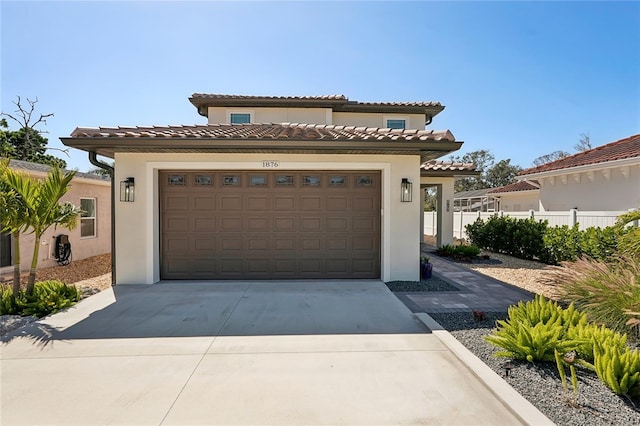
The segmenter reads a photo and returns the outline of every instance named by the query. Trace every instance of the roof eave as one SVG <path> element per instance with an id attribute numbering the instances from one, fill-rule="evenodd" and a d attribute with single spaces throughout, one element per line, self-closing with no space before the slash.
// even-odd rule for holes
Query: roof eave
<path id="1" fill-rule="evenodd" d="M 640 164 L 640 157 L 632 157 L 618 160 L 602 162 L 591 164 L 572 167 L 555 169 L 541 172 L 536 172 L 524 174 L 520 174 L 515 178 L 521 181 L 526 180 L 538 179 L 548 177 L 593 171 L 618 167 Z"/>

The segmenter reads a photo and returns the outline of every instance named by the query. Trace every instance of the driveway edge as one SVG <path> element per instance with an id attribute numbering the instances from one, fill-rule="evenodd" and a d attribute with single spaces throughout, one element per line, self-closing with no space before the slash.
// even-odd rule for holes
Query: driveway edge
<path id="1" fill-rule="evenodd" d="M 433 335 L 437 337 L 465 366 L 477 379 L 481 381 L 496 398 L 513 414 L 521 420 L 524 424 L 533 425 L 556 425 L 529 401 L 521 395 L 489 367 L 470 351 L 431 317 L 425 313 L 414 313 L 415 316 L 432 331 Z"/>

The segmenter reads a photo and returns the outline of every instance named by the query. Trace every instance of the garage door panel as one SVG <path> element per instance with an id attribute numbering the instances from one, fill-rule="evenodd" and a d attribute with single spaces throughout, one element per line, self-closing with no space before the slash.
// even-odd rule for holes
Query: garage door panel
<path id="1" fill-rule="evenodd" d="M 380 172 L 279 171 L 275 172 L 198 171 L 194 172 L 160 172 L 161 279 L 273 279 L 380 278 Z"/>

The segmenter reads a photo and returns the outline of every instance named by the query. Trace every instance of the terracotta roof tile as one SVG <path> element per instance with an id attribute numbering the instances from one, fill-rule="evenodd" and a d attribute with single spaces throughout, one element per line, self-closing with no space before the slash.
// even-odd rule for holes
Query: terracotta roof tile
<path id="1" fill-rule="evenodd" d="M 493 194 L 499 193 L 514 192 L 537 190 L 539 189 L 538 183 L 535 179 L 531 181 L 521 181 L 517 182 L 497 188 L 492 189 L 487 192 Z"/>
<path id="2" fill-rule="evenodd" d="M 426 162 L 421 165 L 421 169 L 425 170 L 434 171 L 475 171 L 476 169 L 474 163 L 468 163 L 450 162 L 434 160 L 431 160 Z"/>
<path id="3" fill-rule="evenodd" d="M 10 158 L 9 167 L 15 170 L 20 170 L 37 172 L 42 173 L 48 173 L 52 166 L 20 160 L 12 159 Z M 107 176 L 99 175 L 87 173 L 76 171 L 75 177 L 90 179 L 101 181 L 108 181 L 111 179 Z M 65 172 L 70 171 L 65 169 Z"/>
<path id="4" fill-rule="evenodd" d="M 630 137 L 585 151 L 548 163 L 521 171 L 518 176 L 564 169 L 613 161 L 636 157 L 640 157 L 640 134 Z"/>
<path id="5" fill-rule="evenodd" d="M 365 127 L 287 123 L 277 124 L 221 124 L 173 126 L 156 126 L 77 128 L 70 134 L 74 138 L 165 138 L 240 139 L 263 139 L 312 140 L 320 139 L 333 140 L 424 141 L 434 141 L 455 142 L 455 136 L 448 130 L 408 130 Z"/>
<path id="6" fill-rule="evenodd" d="M 351 106 L 388 107 L 442 107 L 441 103 L 432 101 L 426 102 L 365 102 L 351 101 L 344 95 L 295 96 L 265 96 L 243 95 L 213 94 L 199 93 L 193 93 L 190 99 L 194 100 L 229 101 L 247 101 L 258 102 L 262 101 L 269 102 L 306 102 L 310 101 L 315 102 L 329 102 L 338 105 Z"/>

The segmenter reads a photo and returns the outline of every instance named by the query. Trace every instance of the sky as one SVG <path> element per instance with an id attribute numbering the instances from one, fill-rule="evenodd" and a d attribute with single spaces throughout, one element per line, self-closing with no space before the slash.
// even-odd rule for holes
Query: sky
<path id="1" fill-rule="evenodd" d="M 170 2 L 166 1 L 46 2 L 0 1 L 0 95 L 2 112 L 14 112 L 16 96 L 37 100 L 37 113 L 55 113 L 43 127 L 51 148 L 65 148 L 58 138 L 68 136 L 77 127 L 207 124 L 188 100 L 193 93 L 208 93 L 275 96 L 300 96 L 343 94 L 353 101 L 370 102 L 439 101 L 446 107 L 427 128 L 450 130 L 464 145 L 457 155 L 486 148 L 497 159 L 528 168 L 536 157 L 561 149 L 572 154 L 581 134 L 588 134 L 594 147 L 640 133 L 640 1 L 608 2 L 358 1 L 349 2 L 327 1 L 226 1 Z M 86 152 L 71 149 L 68 154 L 53 150 L 48 152 L 66 160 L 69 168 L 86 171 L 92 168 Z"/>

